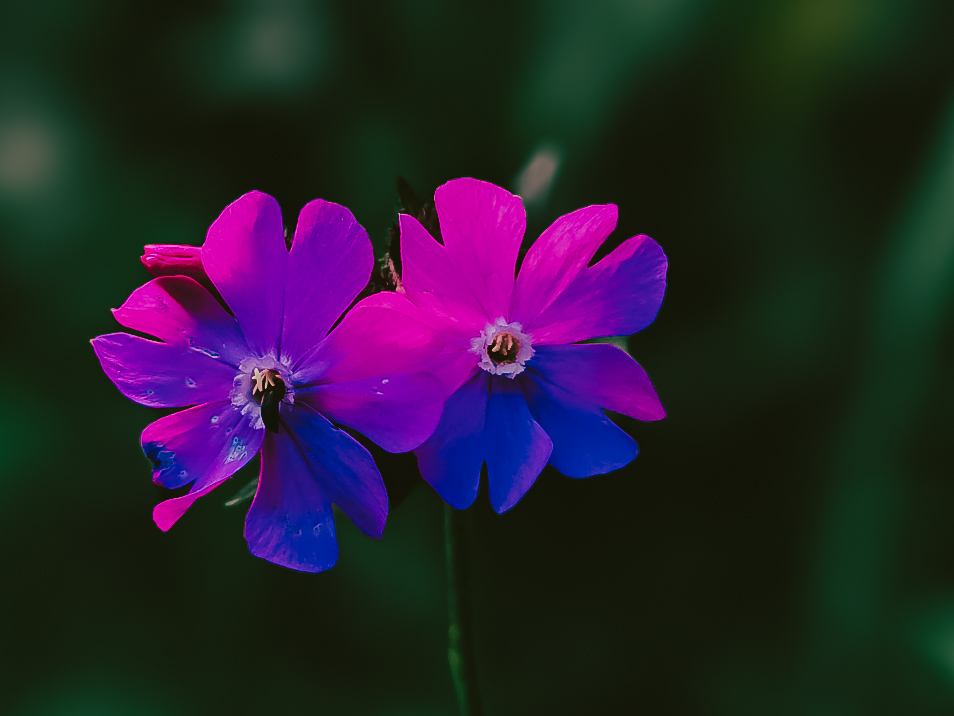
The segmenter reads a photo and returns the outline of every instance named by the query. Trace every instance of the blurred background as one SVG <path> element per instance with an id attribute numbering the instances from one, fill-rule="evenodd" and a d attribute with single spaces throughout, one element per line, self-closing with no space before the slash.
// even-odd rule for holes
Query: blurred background
<path id="1" fill-rule="evenodd" d="M 447 666 L 442 502 L 422 481 L 392 510 L 383 541 L 369 540 L 341 516 L 339 565 L 323 575 L 298 575 L 250 556 L 242 534 L 246 506 L 224 506 L 256 472 L 252 467 L 200 502 L 166 535 L 152 524 L 151 507 L 163 498 L 138 447 L 138 434 L 158 413 L 125 400 L 102 374 L 87 340 L 118 329 L 108 311 L 149 278 L 137 260 L 144 243 L 199 243 L 225 205 L 252 188 L 275 195 L 292 227 L 301 205 L 318 196 L 350 207 L 382 253 L 399 203 L 394 181 L 401 174 L 423 195 L 452 177 L 473 176 L 506 186 L 526 199 L 529 243 L 557 216 L 590 203 L 618 203 L 621 219 L 609 245 L 641 232 L 656 238 L 670 258 L 669 289 L 656 323 L 629 340 L 629 349 L 652 377 L 669 415 L 660 424 L 622 423 L 640 442 L 641 456 L 617 473 L 576 482 L 548 468 L 516 509 L 497 517 L 482 493 L 476 505 L 475 611 L 479 678 L 488 714 L 910 715 L 954 713 L 954 294 L 954 3 L 901 0 L 630 0 L 449 3 L 412 0 L 373 3 L 275 1 L 133 3 L 89 0 L 0 4 L 0 304 L 3 308 L 0 407 L 0 712 L 7 714 L 455 714 L 457 705 Z M 392 480 L 410 476 L 414 460 L 387 458 L 381 466 Z"/>

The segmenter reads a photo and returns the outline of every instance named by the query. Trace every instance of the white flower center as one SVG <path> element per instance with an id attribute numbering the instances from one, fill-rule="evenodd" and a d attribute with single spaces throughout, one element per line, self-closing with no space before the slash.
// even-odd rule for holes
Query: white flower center
<path id="1" fill-rule="evenodd" d="M 262 400 L 263 390 L 270 382 L 274 383 L 277 376 L 284 383 L 285 391 L 282 402 L 294 405 L 294 391 L 291 379 L 291 372 L 288 366 L 282 363 L 272 355 L 263 357 L 249 356 L 239 364 L 239 371 L 233 380 L 233 385 L 230 395 L 232 405 L 241 409 L 242 414 L 248 416 L 251 428 L 262 430 L 265 426 L 262 417 Z"/>
<path id="2" fill-rule="evenodd" d="M 470 351 L 478 356 L 480 368 L 494 375 L 502 375 L 512 378 L 525 370 L 525 364 L 534 354 L 530 336 L 523 332 L 521 323 L 515 322 L 508 322 L 502 317 L 488 324 L 478 337 L 472 338 Z"/>

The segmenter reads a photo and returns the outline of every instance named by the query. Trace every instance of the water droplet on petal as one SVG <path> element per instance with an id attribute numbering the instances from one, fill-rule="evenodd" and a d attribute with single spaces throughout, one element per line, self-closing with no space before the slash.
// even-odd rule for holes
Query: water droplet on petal
<path id="1" fill-rule="evenodd" d="M 193 378 L 189 377 L 187 377 L 185 382 L 188 387 L 192 388 L 196 387 L 196 382 Z"/>
<path id="2" fill-rule="evenodd" d="M 384 378 L 381 380 L 381 384 L 384 385 L 388 384 L 389 383 L 389 379 L 388 378 Z"/>
<path id="3" fill-rule="evenodd" d="M 219 416 L 217 415 L 215 415 L 211 417 L 210 422 L 213 423 L 213 424 L 218 422 L 219 420 Z"/>

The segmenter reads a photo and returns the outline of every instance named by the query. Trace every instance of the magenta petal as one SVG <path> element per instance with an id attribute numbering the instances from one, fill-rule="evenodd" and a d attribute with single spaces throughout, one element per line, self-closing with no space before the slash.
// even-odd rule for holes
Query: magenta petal
<path id="1" fill-rule="evenodd" d="M 591 403 L 600 409 L 610 410 L 644 421 L 655 421 L 665 417 L 665 413 L 649 377 L 633 358 L 615 346 L 607 344 L 582 344 L 576 345 L 542 346 L 538 348 L 529 365 L 530 373 L 538 374 L 547 381 L 574 395 L 577 399 Z"/>
<path id="2" fill-rule="evenodd" d="M 308 462 L 289 435 L 269 433 L 262 448 L 262 465 L 258 488 L 246 519 L 245 535 L 251 552 L 256 556 L 286 567 L 307 572 L 319 572 L 334 566 L 338 557 L 338 547 L 330 498 L 316 478 Z"/>
<path id="3" fill-rule="evenodd" d="M 495 512 L 502 513 L 514 506 L 530 488 L 549 459 L 553 445 L 545 430 L 533 419 L 520 386 L 515 380 L 495 376 L 490 382 L 491 386 L 484 436 L 490 500 Z"/>
<path id="4" fill-rule="evenodd" d="M 251 428 L 248 419 L 226 402 L 219 402 L 200 406 L 165 417 L 148 426 L 142 436 L 143 449 L 154 464 L 154 480 L 168 487 L 177 486 L 195 480 L 189 493 L 160 503 L 154 510 L 153 518 L 159 528 L 166 532 L 179 519 L 198 498 L 208 493 L 230 477 L 253 458 L 261 447 L 264 431 Z"/>
<path id="5" fill-rule="evenodd" d="M 551 305 L 524 327 L 533 335 L 534 345 L 569 343 L 597 337 L 633 334 L 649 325 L 656 316 L 665 290 L 667 260 L 660 246 L 648 236 L 638 236 L 626 241 L 613 252 L 595 265 L 585 270 L 555 299 Z"/>
<path id="6" fill-rule="evenodd" d="M 193 279 L 182 276 L 168 276 L 155 279 L 135 290 L 121 307 L 113 311 L 116 320 L 125 327 L 152 335 L 169 343 L 183 345 L 194 351 L 230 364 L 235 367 L 250 353 L 240 326 L 206 290 Z"/>
<path id="7" fill-rule="evenodd" d="M 124 395 L 138 403 L 152 407 L 179 407 L 223 400 L 229 397 L 236 369 L 201 353 L 192 350 L 186 345 L 161 343 L 124 333 L 114 333 L 93 338 L 91 343 L 104 371 Z"/>
<path id="8" fill-rule="evenodd" d="M 596 251 L 614 229 L 617 223 L 618 211 L 614 204 L 585 207 L 557 219 L 530 248 L 521 266 L 520 272 L 516 280 L 510 311 L 510 318 L 528 325 L 584 270 Z"/>
<path id="9" fill-rule="evenodd" d="M 322 339 L 337 319 L 366 285 L 374 265 L 372 246 L 365 231 L 345 207 L 316 199 L 305 206 L 300 215 L 290 254 L 281 352 L 290 358 L 293 363 Z"/>
<path id="10" fill-rule="evenodd" d="M 380 376 L 343 383 L 339 382 L 299 389 L 296 393 L 296 403 L 305 402 L 323 415 L 336 422 L 353 428 L 369 438 L 389 452 L 404 452 L 414 449 L 432 434 L 441 416 L 445 395 L 441 382 L 432 375 L 419 373 Z"/>
<path id="11" fill-rule="evenodd" d="M 387 308 L 367 307 L 360 303 L 347 313 L 339 325 L 312 351 L 300 361 L 293 377 L 296 384 L 347 382 L 369 378 L 385 377 L 404 372 L 417 372 L 434 361 L 441 352 L 444 342 L 440 334 L 426 325 L 402 313 Z"/>
<path id="12" fill-rule="evenodd" d="M 226 208 L 211 226 L 202 249 L 202 262 L 206 272 L 234 314 L 242 328 L 250 348 L 259 355 L 273 353 L 278 347 L 282 328 L 283 306 L 288 265 L 288 254 L 286 250 L 280 209 L 274 198 L 260 192 L 254 191 L 241 197 Z"/>
<path id="13" fill-rule="evenodd" d="M 489 318 L 506 317 L 513 289 L 516 260 L 526 228 L 526 214 L 520 198 L 493 184 L 469 178 L 451 180 L 435 191 L 435 203 L 440 223 L 442 237 L 449 257 L 463 271 L 455 280 L 469 284 L 471 290 L 480 300 Z"/>
<path id="14" fill-rule="evenodd" d="M 451 256 L 446 248 L 437 242 L 416 219 L 403 213 L 399 218 L 401 241 L 402 271 L 402 286 L 408 298 L 416 305 L 433 316 L 435 320 L 469 334 L 475 335 L 499 314 L 492 314 L 493 306 L 485 301 L 485 296 L 475 292 L 465 274 L 474 271 L 474 267 L 460 267 Z"/>
<path id="15" fill-rule="evenodd" d="M 357 306 L 388 308 L 398 311 L 413 319 L 435 328 L 445 340 L 442 353 L 426 363 L 425 367 L 427 372 L 435 376 L 445 387 L 445 394 L 449 395 L 455 391 L 473 375 L 478 365 L 478 360 L 475 354 L 470 351 L 473 332 L 465 332 L 434 319 L 434 315 L 419 308 L 400 293 L 382 292 L 363 299 Z"/>

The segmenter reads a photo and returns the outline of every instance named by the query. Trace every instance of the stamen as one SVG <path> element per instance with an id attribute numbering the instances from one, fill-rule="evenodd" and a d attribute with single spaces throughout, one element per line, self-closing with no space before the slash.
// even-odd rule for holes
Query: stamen
<path id="1" fill-rule="evenodd" d="M 516 362 L 520 347 L 520 342 L 511 333 L 501 332 L 494 336 L 490 345 L 488 354 L 491 360 L 498 365 L 509 364 Z"/>
<path id="2" fill-rule="evenodd" d="M 279 413 L 280 405 L 286 393 L 286 385 L 278 372 L 272 369 L 260 370 L 256 367 L 253 372 L 252 377 L 255 383 L 252 389 L 252 395 L 261 405 L 261 418 L 266 428 L 275 433 L 279 433 Z"/>

